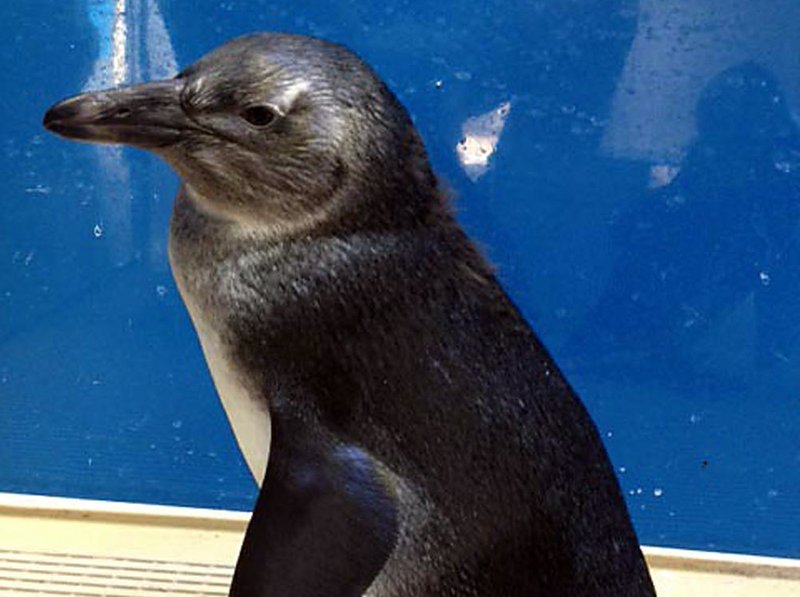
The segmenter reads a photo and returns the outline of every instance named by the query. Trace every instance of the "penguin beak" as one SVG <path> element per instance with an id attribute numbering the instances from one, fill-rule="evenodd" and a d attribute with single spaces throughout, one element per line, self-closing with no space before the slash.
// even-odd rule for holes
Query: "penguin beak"
<path id="1" fill-rule="evenodd" d="M 51 107 L 44 116 L 43 124 L 46 129 L 68 139 L 97 143 L 120 143 L 148 149 L 155 149 L 168 146 L 181 139 L 184 133 L 192 127 L 192 123 L 182 109 L 180 99 L 183 83 L 179 78 L 116 89 L 85 93 L 64 100 Z"/>

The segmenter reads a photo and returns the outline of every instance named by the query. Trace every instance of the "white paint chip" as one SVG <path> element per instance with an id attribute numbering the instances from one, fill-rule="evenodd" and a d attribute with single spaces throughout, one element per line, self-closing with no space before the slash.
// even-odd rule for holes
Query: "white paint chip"
<path id="1" fill-rule="evenodd" d="M 507 118 L 511 109 L 511 102 L 505 101 L 495 108 L 483 114 L 468 118 L 462 126 L 462 138 L 456 146 L 456 151 L 461 165 L 468 177 L 475 183 L 488 170 L 491 156 L 495 153 Z"/>

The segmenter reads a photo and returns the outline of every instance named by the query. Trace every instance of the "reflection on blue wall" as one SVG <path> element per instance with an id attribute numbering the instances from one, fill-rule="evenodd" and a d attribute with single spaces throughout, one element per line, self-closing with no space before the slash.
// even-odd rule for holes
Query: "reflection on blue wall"
<path id="1" fill-rule="evenodd" d="M 43 134 L 39 119 L 52 101 L 81 90 L 167 76 L 227 39 L 252 30 L 283 30 L 326 37 L 354 48 L 381 72 L 413 114 L 441 178 L 453 189 L 461 220 L 498 266 L 501 278 L 582 395 L 606 439 L 643 543 L 799 556 L 800 445 L 797 440 L 800 339 L 800 139 L 794 113 L 800 104 L 800 6 L 793 0 L 641 0 L 508 2 L 329 2 L 301 0 L 292 4 L 233 0 L 196 7 L 170 0 L 32 0 L 0 5 L 2 92 L 0 96 L 3 208 L 0 226 L 0 490 L 247 510 L 256 493 L 215 398 L 196 340 L 168 271 L 165 253 L 167 222 L 177 180 L 156 158 L 125 149 L 79 146 Z"/>

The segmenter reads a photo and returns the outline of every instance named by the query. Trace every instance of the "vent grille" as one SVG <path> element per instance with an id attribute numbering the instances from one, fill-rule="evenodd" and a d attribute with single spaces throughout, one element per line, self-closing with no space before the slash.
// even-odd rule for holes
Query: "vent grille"
<path id="1" fill-rule="evenodd" d="M 0 550 L 0 596 L 21 596 L 130 597 L 162 597 L 169 594 L 177 597 L 202 596 L 227 596 L 233 570 L 230 566 L 157 560 L 88 556 L 59 553 L 41 553 L 5 550 Z"/>

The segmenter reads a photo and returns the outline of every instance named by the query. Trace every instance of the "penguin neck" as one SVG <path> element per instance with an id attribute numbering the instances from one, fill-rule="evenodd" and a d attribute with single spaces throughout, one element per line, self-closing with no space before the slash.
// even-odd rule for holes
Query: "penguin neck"
<path id="1" fill-rule="evenodd" d="M 341 189 L 341 194 L 331 199 L 330 204 L 315 211 L 290 220 L 270 217 L 256 218 L 221 212 L 213 207 L 214 201 L 205 200 L 199 192 L 187 183 L 182 184 L 177 196 L 174 211 L 180 214 L 182 223 L 190 225 L 198 232 L 221 234 L 230 239 L 243 239 L 258 242 L 261 246 L 314 238 L 329 237 L 343 238 L 351 235 L 368 234 L 401 234 L 426 228 L 447 227 L 454 221 L 445 195 L 439 189 L 435 178 L 427 168 L 408 178 L 405 185 L 393 178 L 368 180 L 361 179 Z M 398 194 L 404 200 L 398 202 Z"/>
<path id="2" fill-rule="evenodd" d="M 242 212 L 240 207 L 234 207 L 229 210 L 220 209 L 217 201 L 207 200 L 199 191 L 188 184 L 183 183 L 176 198 L 175 210 L 184 216 L 190 216 L 187 221 L 195 227 L 204 229 L 208 232 L 222 233 L 231 238 L 256 238 L 263 243 L 277 243 L 293 237 L 302 237 L 320 225 L 329 216 L 324 209 L 316 213 L 310 213 L 291 220 L 275 217 L 254 217 Z"/>
<path id="3" fill-rule="evenodd" d="M 370 267 L 370 263 L 385 260 L 405 260 L 417 252 L 425 254 L 425 246 L 461 244 L 463 235 L 452 235 L 447 230 L 460 231 L 447 211 L 432 215 L 426 220 L 414 220 L 403 226 L 380 225 L 366 220 L 342 218 L 321 224 L 312 229 L 286 229 L 244 224 L 208 213 L 192 194 L 192 189 L 183 186 L 175 202 L 170 228 L 169 253 L 173 271 L 184 299 L 196 303 L 216 298 L 225 287 L 233 293 L 246 279 L 249 272 L 258 271 L 258 298 L 265 302 L 294 300 L 298 297 L 284 296 L 275 290 L 287 283 L 291 286 L 332 276 L 342 280 L 350 276 L 356 266 Z M 242 296 L 249 294 L 245 288 L 240 288 Z M 216 308 L 222 305 L 209 305 Z"/>

